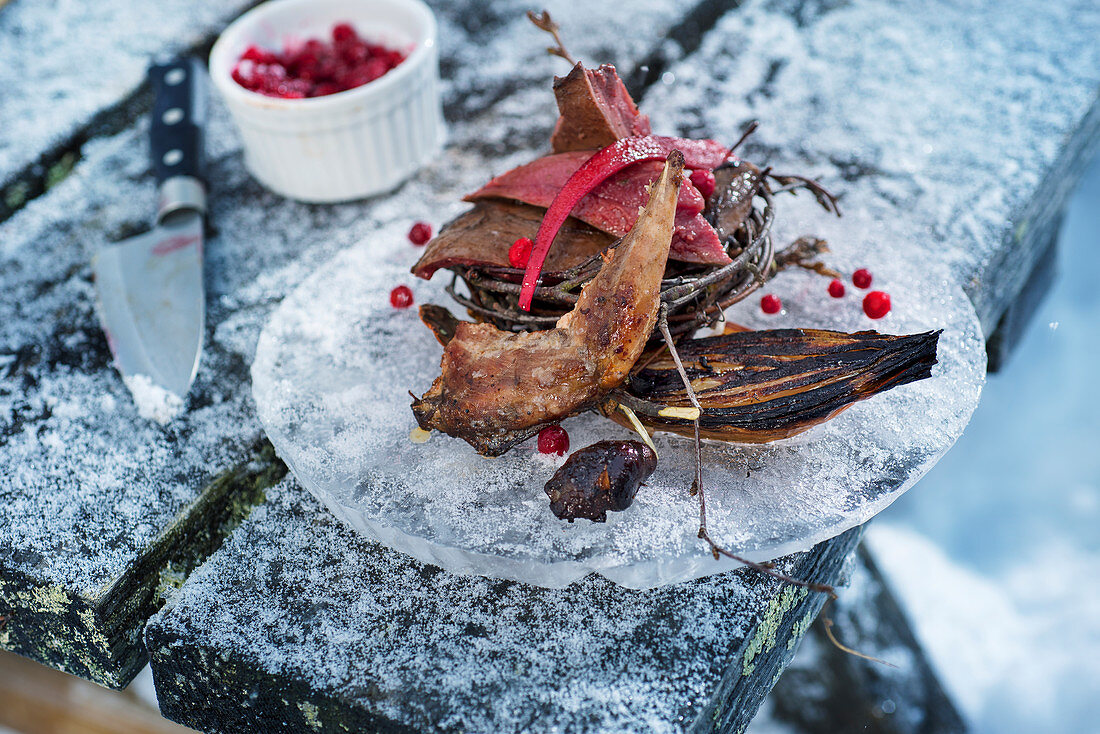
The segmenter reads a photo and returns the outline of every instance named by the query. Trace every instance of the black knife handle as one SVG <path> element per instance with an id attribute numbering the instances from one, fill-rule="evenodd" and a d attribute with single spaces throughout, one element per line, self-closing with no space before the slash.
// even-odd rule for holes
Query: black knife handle
<path id="1" fill-rule="evenodd" d="M 200 62 L 194 58 L 181 58 L 165 64 L 154 64 L 148 71 L 154 95 L 154 100 L 150 133 L 150 148 L 158 187 L 170 178 L 182 176 L 191 177 L 205 184 L 204 137 L 206 105 L 205 72 Z"/>

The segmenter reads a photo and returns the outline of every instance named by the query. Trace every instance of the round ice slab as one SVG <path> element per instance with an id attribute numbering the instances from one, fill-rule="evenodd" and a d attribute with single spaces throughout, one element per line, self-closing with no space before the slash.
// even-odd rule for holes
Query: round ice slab
<path id="1" fill-rule="evenodd" d="M 442 348 L 418 319 L 416 309 L 394 310 L 387 295 L 400 282 L 412 286 L 417 303 L 454 304 L 442 288 L 450 278 L 441 272 L 432 283 L 417 280 L 407 272 L 417 253 L 406 242 L 388 247 L 375 242 L 351 247 L 304 281 L 276 310 L 260 337 L 252 374 L 259 415 L 276 449 L 304 485 L 342 519 L 367 537 L 453 572 L 513 579 L 556 588 L 594 571 L 628 587 L 647 588 L 719 572 L 732 565 L 715 561 L 698 537 L 698 505 L 688 493 L 693 469 L 690 440 L 658 434 L 659 467 L 624 513 L 609 513 L 606 524 L 581 520 L 571 524 L 554 518 L 542 486 L 564 459 L 539 455 L 532 439 L 495 460 L 479 456 L 463 441 L 435 432 L 426 443 L 413 443 L 410 391 L 422 395 L 438 374 Z M 755 328 L 809 326 L 904 333 L 943 328 L 933 378 L 895 389 L 854 406 L 835 419 L 794 438 L 761 447 L 708 442 L 704 450 L 709 530 L 722 545 L 749 558 L 763 560 L 802 550 L 871 518 L 925 473 L 961 433 L 977 401 L 984 374 L 984 347 L 974 311 L 956 286 L 918 281 L 878 265 L 875 285 L 890 290 L 895 310 L 880 322 L 871 322 L 860 311 L 862 292 L 850 286 L 847 298 L 833 299 L 826 294 L 827 279 L 805 271 L 781 274 L 768 288 L 784 298 L 785 312 L 764 317 L 753 298 L 730 316 Z M 629 438 L 629 432 L 592 413 L 566 420 L 573 449 L 610 437 Z"/>

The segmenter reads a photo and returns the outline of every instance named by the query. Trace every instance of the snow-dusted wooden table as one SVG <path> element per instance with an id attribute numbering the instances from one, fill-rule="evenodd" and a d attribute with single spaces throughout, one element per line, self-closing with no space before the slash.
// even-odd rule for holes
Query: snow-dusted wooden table
<path id="1" fill-rule="evenodd" d="M 148 95 L 141 83 L 149 55 L 204 47 L 246 3 L 104 3 L 56 7 L 16 0 L 0 10 L 0 366 L 0 646 L 110 687 L 123 687 L 150 656 L 164 714 L 204 731 L 349 728 L 473 730 L 740 730 L 749 722 L 823 602 L 743 570 L 650 592 L 632 592 L 593 578 L 558 592 L 444 573 L 369 543 L 343 527 L 286 474 L 263 439 L 249 391 L 248 371 L 259 330 L 272 309 L 299 281 L 336 252 L 398 222 L 443 221 L 465 190 L 543 147 L 554 113 L 547 80 L 562 68 L 541 52 L 546 43 L 522 17 L 523 3 L 434 3 L 439 19 L 450 145 L 440 160 L 392 195 L 343 206 L 305 206 L 264 192 L 243 170 L 238 142 L 223 109 L 215 104 L 208 138 L 214 234 L 207 245 L 208 333 L 204 360 L 185 415 L 164 428 L 141 419 L 115 371 L 95 318 L 88 260 L 94 250 L 147 224 L 153 195 L 144 142 Z M 847 228 L 865 226 L 906 261 L 964 285 L 989 336 L 1027 309 L 1020 297 L 1049 253 L 1062 205 L 1100 130 L 1100 12 L 1092 2 L 941 3 L 908 9 L 877 0 L 754 3 L 648 1 L 621 8 L 549 3 L 574 52 L 589 62 L 615 62 L 659 130 L 733 139 L 750 118 L 763 123 L 745 154 L 784 168 L 812 172 L 844 197 Z M 794 575 L 835 582 L 859 538 L 855 530 L 780 563 Z"/>

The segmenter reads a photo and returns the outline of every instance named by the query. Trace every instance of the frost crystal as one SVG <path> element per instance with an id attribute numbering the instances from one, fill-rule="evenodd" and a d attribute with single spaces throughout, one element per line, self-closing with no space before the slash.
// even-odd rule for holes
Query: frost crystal
<path id="1" fill-rule="evenodd" d="M 123 376 L 123 380 L 133 396 L 139 415 L 143 418 L 165 425 L 177 416 L 183 410 L 184 404 L 182 399 L 178 395 L 163 388 L 156 384 L 145 374 L 130 375 Z"/>

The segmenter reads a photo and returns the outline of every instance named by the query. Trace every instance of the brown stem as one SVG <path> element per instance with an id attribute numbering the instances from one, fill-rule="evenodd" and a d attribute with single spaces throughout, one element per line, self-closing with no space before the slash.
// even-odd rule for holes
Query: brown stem
<path id="1" fill-rule="evenodd" d="M 558 56 L 568 61 L 573 66 L 576 62 L 570 54 L 566 50 L 559 34 L 560 30 L 559 26 L 552 20 L 548 10 L 542 10 L 541 12 L 527 11 L 527 17 L 537 28 L 551 34 L 557 46 L 547 48 L 548 53 Z"/>
<path id="2" fill-rule="evenodd" d="M 702 470 L 701 443 L 699 431 L 699 418 L 694 419 L 695 475 L 691 493 L 699 498 L 700 516 L 699 538 L 707 542 L 715 559 L 724 556 L 785 583 L 806 588 L 813 591 L 827 594 L 832 600 L 837 598 L 835 590 L 832 586 L 793 578 L 775 570 L 772 565 L 754 562 L 734 554 L 718 545 L 710 536 L 707 530 L 705 496 L 702 481 Z M 662 304 L 658 320 L 658 327 L 676 366 L 690 401 L 696 409 L 702 412 L 702 408 L 695 394 L 668 327 L 666 307 Z"/>
<path id="3" fill-rule="evenodd" d="M 833 278 L 841 278 L 840 273 L 820 262 L 810 262 L 813 258 L 829 251 L 826 241 L 815 237 L 805 236 L 798 239 L 782 250 L 776 253 L 774 258 L 777 269 L 795 266 L 816 272 L 821 275 Z"/>
<path id="4" fill-rule="evenodd" d="M 826 636 L 835 647 L 848 654 L 873 662 L 879 663 L 896 669 L 898 666 L 879 658 L 855 650 L 841 643 L 835 636 L 833 630 L 835 623 L 827 613 L 828 604 L 836 598 L 835 596 L 826 602 L 826 606 L 822 609 L 821 616 Z"/>
<path id="5" fill-rule="evenodd" d="M 776 189 L 773 193 L 788 192 L 793 192 L 799 189 L 805 189 L 809 191 L 826 211 L 834 214 L 838 217 L 841 217 L 837 197 L 830 192 L 815 180 L 797 175 L 789 175 L 772 173 L 770 167 L 764 174 L 780 184 L 780 188 Z"/>
<path id="6" fill-rule="evenodd" d="M 726 158 L 728 158 L 733 155 L 737 148 L 741 146 L 750 135 L 758 128 L 760 124 L 758 120 L 752 120 L 748 125 L 738 140 L 728 149 Z"/>

